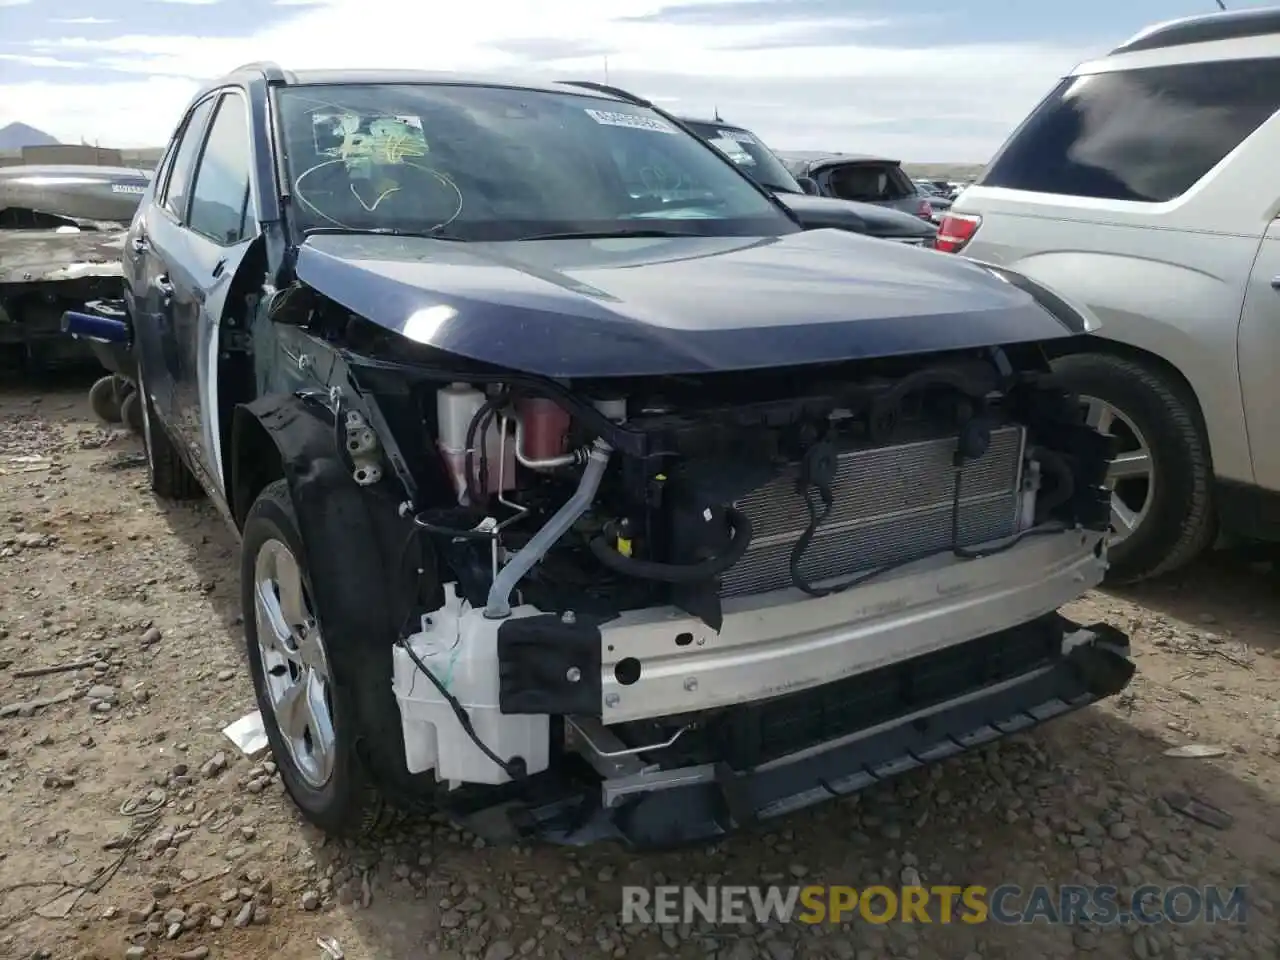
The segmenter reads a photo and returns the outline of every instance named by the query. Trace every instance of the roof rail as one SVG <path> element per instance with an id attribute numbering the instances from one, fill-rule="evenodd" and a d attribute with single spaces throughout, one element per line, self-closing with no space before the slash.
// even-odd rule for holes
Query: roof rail
<path id="1" fill-rule="evenodd" d="M 284 72 L 280 66 L 271 61 L 254 61 L 243 64 L 231 71 L 233 73 L 247 72 L 251 71 L 263 74 L 266 80 L 273 83 L 283 83 L 285 79 Z"/>
<path id="2" fill-rule="evenodd" d="M 590 81 L 559 81 L 565 84 L 607 94 L 621 100 L 645 107 L 652 107 L 651 103 L 637 96 L 619 88 L 606 84 Z"/>
<path id="3" fill-rule="evenodd" d="M 1280 33 L 1280 7 L 1265 8 L 1212 13 L 1172 20 L 1151 25 L 1111 51 L 1110 55 L 1169 48 L 1197 43 L 1249 38 Z"/>

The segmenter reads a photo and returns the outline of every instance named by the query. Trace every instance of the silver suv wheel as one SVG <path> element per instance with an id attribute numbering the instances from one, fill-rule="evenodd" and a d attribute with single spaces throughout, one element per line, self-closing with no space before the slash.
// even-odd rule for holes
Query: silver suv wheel
<path id="1" fill-rule="evenodd" d="M 312 788 L 322 788 L 333 774 L 337 751 L 333 717 L 329 660 L 316 619 L 308 601 L 297 559 L 285 544 L 272 538 L 262 544 L 255 560 L 254 611 L 267 697 L 283 741 L 300 776 Z"/>
<path id="2" fill-rule="evenodd" d="M 1147 518 L 1155 494 L 1156 476 L 1154 460 L 1147 440 L 1132 420 L 1116 407 L 1097 398 L 1082 395 L 1080 399 L 1086 405 L 1086 421 L 1098 431 L 1114 435 L 1118 442 L 1118 451 L 1108 474 L 1108 485 L 1111 490 L 1111 544 L 1118 544 L 1129 538 Z"/>

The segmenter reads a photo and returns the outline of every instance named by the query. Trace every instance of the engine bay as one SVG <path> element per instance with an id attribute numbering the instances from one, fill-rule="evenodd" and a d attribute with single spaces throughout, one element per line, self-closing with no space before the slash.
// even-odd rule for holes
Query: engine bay
<path id="1" fill-rule="evenodd" d="M 609 619 L 630 610 L 670 605 L 718 629 L 730 599 L 790 588 L 813 597 L 844 591 L 892 569 L 936 553 L 967 557 L 980 545 L 1073 528 L 1104 529 L 1109 515 L 1102 485 L 1109 453 L 1106 439 L 1086 426 L 1072 398 L 1054 388 L 1044 359 L 1033 345 L 953 354 L 698 376 L 563 382 L 498 373 L 395 365 L 412 383 L 403 406 L 426 442 L 415 463 L 417 500 L 402 509 L 433 544 L 441 582 L 454 582 L 463 600 L 499 619 L 518 604 Z M 351 354 L 353 373 L 376 386 L 394 365 Z"/>

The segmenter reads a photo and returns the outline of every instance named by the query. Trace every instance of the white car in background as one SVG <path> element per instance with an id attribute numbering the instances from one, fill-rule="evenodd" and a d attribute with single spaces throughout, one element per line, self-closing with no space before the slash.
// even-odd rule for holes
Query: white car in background
<path id="1" fill-rule="evenodd" d="M 1071 388 L 1086 397 L 1094 422 L 1108 428 L 1121 442 L 1113 470 L 1112 580 L 1126 582 L 1170 571 L 1193 559 L 1220 532 L 1240 538 L 1280 540 L 1280 299 L 1280 8 L 1203 15 L 1150 27 L 1099 60 L 1082 64 L 1058 84 L 1007 141 L 978 182 L 961 193 L 939 230 L 938 249 L 1018 270 L 1093 310 L 1102 330 L 1054 361 Z"/>

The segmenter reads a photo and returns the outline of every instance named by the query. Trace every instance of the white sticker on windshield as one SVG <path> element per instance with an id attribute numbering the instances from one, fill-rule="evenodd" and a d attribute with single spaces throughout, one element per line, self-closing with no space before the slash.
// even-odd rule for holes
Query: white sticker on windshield
<path id="1" fill-rule="evenodd" d="M 739 165 L 754 165 L 756 161 L 741 145 L 738 141 L 727 138 L 719 138 L 709 141 L 711 144 Z"/>
<path id="2" fill-rule="evenodd" d="M 660 118 L 641 116 L 624 113 L 604 111 L 586 108 L 585 112 L 600 124 L 636 129 L 640 129 L 669 134 L 676 134 L 676 129 Z"/>
<path id="3" fill-rule="evenodd" d="M 756 139 L 749 133 L 745 131 L 728 129 L 720 129 L 717 131 L 720 138 L 725 139 L 732 140 L 742 144 L 753 144 L 757 143 Z"/>

